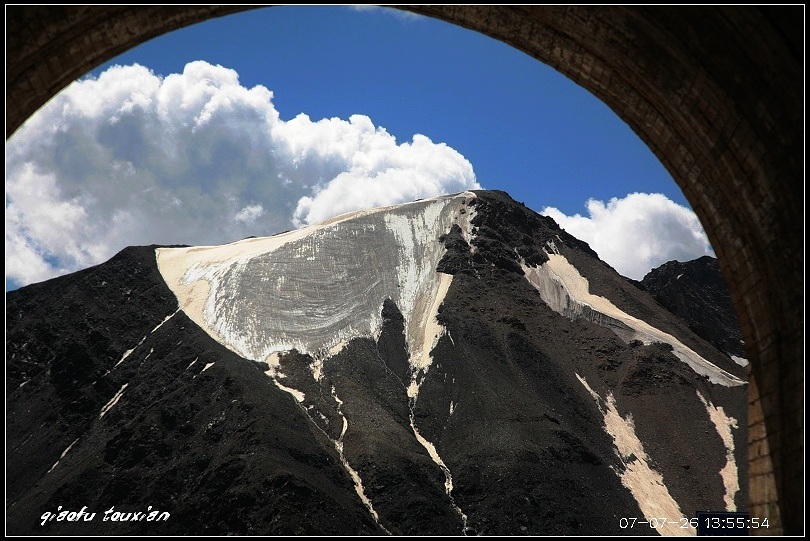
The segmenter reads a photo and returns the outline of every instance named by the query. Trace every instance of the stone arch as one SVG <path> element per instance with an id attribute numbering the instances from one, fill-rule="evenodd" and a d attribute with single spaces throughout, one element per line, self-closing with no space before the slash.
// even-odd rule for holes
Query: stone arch
<path id="1" fill-rule="evenodd" d="M 672 174 L 701 220 L 716 251 L 740 319 L 751 365 L 749 396 L 749 467 L 751 516 L 770 518 L 770 533 L 803 533 L 803 302 L 803 152 L 803 6 L 782 8 L 746 7 L 418 6 L 406 9 L 454 23 L 496 38 L 554 67 L 604 101 L 636 131 Z M 200 21 L 246 9 L 232 6 L 111 7 L 7 6 L 6 129 L 7 138 L 45 102 L 77 77 L 128 49 L 161 34 Z"/>

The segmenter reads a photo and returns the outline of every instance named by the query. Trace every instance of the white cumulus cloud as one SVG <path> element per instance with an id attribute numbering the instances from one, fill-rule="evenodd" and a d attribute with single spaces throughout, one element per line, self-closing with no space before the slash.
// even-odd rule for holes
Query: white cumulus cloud
<path id="1" fill-rule="evenodd" d="M 264 210 L 262 206 L 257 204 L 258 205 L 249 205 L 243 208 L 235 215 L 234 220 L 241 222 L 247 223 L 251 223 L 256 221 L 256 219 L 260 217 L 264 214 Z"/>
<path id="2" fill-rule="evenodd" d="M 587 216 L 576 214 L 570 217 L 553 207 L 546 207 L 541 213 L 552 218 L 569 233 L 589 244 L 601 258 L 623 275 L 639 280 L 653 268 L 671 260 L 686 261 L 705 255 L 714 256 L 710 243 L 695 213 L 690 209 L 674 202 L 662 194 L 632 193 L 623 198 L 612 198 L 608 203 L 590 198 L 586 204 Z"/>
<path id="3" fill-rule="evenodd" d="M 6 286 L 20 286 L 102 262 L 127 245 L 143 244 L 213 244 L 229 242 L 252 235 L 267 235 L 321 220 L 342 212 L 479 188 L 471 163 L 454 149 L 418 134 L 410 141 L 400 142 L 364 115 L 313 121 L 303 113 L 285 122 L 273 104 L 273 93 L 263 86 L 243 87 L 235 70 L 197 60 L 186 65 L 183 73 L 160 76 L 140 65 L 110 67 L 98 77 L 74 82 L 29 119 L 6 143 Z"/>

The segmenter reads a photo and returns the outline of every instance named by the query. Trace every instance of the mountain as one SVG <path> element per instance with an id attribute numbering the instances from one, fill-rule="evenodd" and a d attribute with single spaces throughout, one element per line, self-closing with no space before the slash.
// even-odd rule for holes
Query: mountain
<path id="1" fill-rule="evenodd" d="M 317 225 L 273 237 L 252 238 L 220 247 L 129 247 L 102 265 L 7 293 L 7 532 L 16 534 L 127 535 L 274 534 L 604 534 L 694 533 L 686 521 L 699 509 L 732 510 L 747 505 L 745 371 L 643 291 L 620 276 L 583 243 L 502 192 L 478 191 L 346 214 Z M 628 525 L 630 517 L 657 517 L 653 523 Z M 83 509 L 94 517 L 58 513 Z"/>
<path id="2" fill-rule="evenodd" d="M 738 319 L 732 305 L 729 290 L 722 276 L 717 260 L 709 256 L 704 256 L 689 262 L 670 261 L 651 271 L 641 280 L 641 285 L 661 305 L 687 322 L 691 330 L 711 343 L 721 351 L 725 352 L 744 367 L 748 365 Z"/>

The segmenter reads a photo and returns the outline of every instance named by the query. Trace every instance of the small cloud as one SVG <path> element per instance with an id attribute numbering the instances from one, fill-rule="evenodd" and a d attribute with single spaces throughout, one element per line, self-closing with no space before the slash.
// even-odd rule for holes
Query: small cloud
<path id="1" fill-rule="evenodd" d="M 241 209 L 234 217 L 234 221 L 250 224 L 254 222 L 265 213 L 261 204 L 256 204 L 254 205 L 249 205 Z"/>
<path id="2" fill-rule="evenodd" d="M 385 13 L 404 21 L 414 21 L 422 18 L 425 16 L 400 8 L 393 8 L 374 5 L 352 5 L 348 7 L 353 11 L 364 12 L 372 12 Z"/>
<path id="3" fill-rule="evenodd" d="M 569 233 L 586 242 L 596 251 L 600 258 L 625 276 L 640 280 L 653 268 L 671 260 L 688 261 L 704 255 L 715 256 L 710 243 L 695 213 L 690 209 L 674 202 L 662 194 L 632 193 L 623 198 L 613 198 L 607 203 L 590 198 L 586 204 L 588 216 L 577 214 L 569 217 L 554 207 L 547 207 L 541 212 L 552 218 Z"/>

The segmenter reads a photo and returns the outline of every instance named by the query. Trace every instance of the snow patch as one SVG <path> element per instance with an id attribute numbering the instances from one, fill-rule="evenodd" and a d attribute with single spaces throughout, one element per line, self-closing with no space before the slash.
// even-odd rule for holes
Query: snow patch
<path id="1" fill-rule="evenodd" d="M 140 345 L 141 345 L 148 335 L 143 337 L 139 343 L 133 348 L 125 351 L 121 358 L 116 364 L 113 368 L 115 368 L 122 363 L 123 363 L 126 358 Z"/>
<path id="2" fill-rule="evenodd" d="M 438 285 L 432 297 L 432 301 L 427 309 L 418 315 L 418 319 L 422 321 L 423 327 L 415 332 L 414 342 L 420 338 L 422 342 L 409 343 L 411 367 L 413 371 L 427 371 L 432 363 L 431 351 L 445 331 L 444 327 L 437 320 L 439 309 L 449 289 L 453 279 L 452 275 L 437 272 L 438 278 Z"/>
<path id="3" fill-rule="evenodd" d="M 152 330 L 149 334 L 153 334 L 155 332 L 180 311 L 180 307 L 178 307 L 174 312 L 167 316 L 155 327 Z"/>
<path id="4" fill-rule="evenodd" d="M 745 358 L 733 355 L 730 355 L 730 358 L 737 364 L 742 367 L 746 367 L 749 365 L 749 361 Z"/>
<path id="5" fill-rule="evenodd" d="M 649 458 L 636 434 L 632 416 L 622 417 L 618 411 L 613 394 L 608 391 L 607 398 L 603 403 L 600 397 L 579 374 L 574 374 L 580 382 L 595 400 L 598 408 L 603 415 L 605 431 L 612 437 L 617 455 L 625 466 L 624 472 L 616 472 L 624 486 L 629 489 L 645 517 L 676 517 L 672 524 L 659 525 L 657 532 L 662 535 L 697 535 L 695 528 L 681 528 L 677 518 L 685 516 L 663 482 L 663 476 L 651 467 Z"/>
<path id="6" fill-rule="evenodd" d="M 313 361 L 310 365 L 310 370 L 312 374 L 313 378 L 316 382 L 321 382 L 323 375 L 323 358 L 318 358 Z"/>
<path id="7" fill-rule="evenodd" d="M 716 407 L 709 401 L 703 397 L 699 390 L 696 390 L 697 396 L 707 409 L 708 414 L 724 444 L 726 451 L 726 463 L 719 473 L 723 481 L 726 492 L 724 498 L 724 502 L 726 506 L 726 511 L 736 511 L 735 496 L 739 489 L 739 478 L 734 453 L 735 447 L 732 432 L 732 430 L 738 428 L 738 423 L 736 419 L 725 414 L 724 407 Z"/>
<path id="8" fill-rule="evenodd" d="M 588 280 L 580 275 L 579 271 L 561 255 L 552 253 L 548 255 L 549 260 L 538 267 L 529 267 L 522 263 L 525 277 L 535 287 L 546 304 L 555 311 L 571 319 L 585 318 L 595 323 L 609 328 L 621 337 L 627 339 L 626 331 L 631 331 L 630 339 L 637 339 L 648 345 L 654 342 L 663 342 L 673 346 L 673 354 L 688 365 L 697 373 L 706 377 L 713 383 L 730 387 L 744 385 L 745 382 L 711 363 L 671 335 L 651 325 L 624 312 L 607 299 L 590 293 Z"/>

